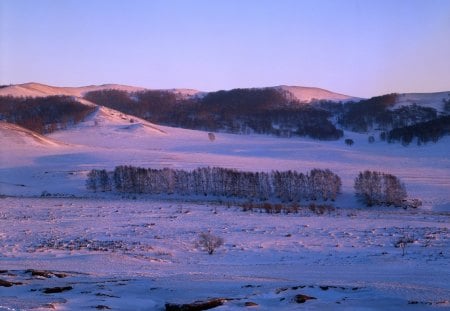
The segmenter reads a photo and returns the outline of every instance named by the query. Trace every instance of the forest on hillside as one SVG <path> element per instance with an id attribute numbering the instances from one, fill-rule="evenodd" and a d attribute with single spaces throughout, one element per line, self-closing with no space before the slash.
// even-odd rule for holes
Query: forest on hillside
<path id="1" fill-rule="evenodd" d="M 137 116 L 158 124 L 193 129 L 211 131 L 222 131 L 241 134 L 256 133 L 288 137 L 293 136 L 308 136 L 312 138 L 326 140 L 335 140 L 343 137 L 343 131 L 336 128 L 334 124 L 330 121 L 331 113 L 323 109 L 313 107 L 296 101 L 284 91 L 272 88 L 260 88 L 258 89 L 236 89 L 228 91 L 211 92 L 203 96 L 197 96 L 186 98 L 180 97 L 169 91 L 148 90 L 131 94 L 116 90 L 105 90 L 89 92 L 85 95 L 86 99 L 100 105 L 115 109 L 125 113 Z"/>
<path id="2" fill-rule="evenodd" d="M 336 140 L 343 137 L 343 130 L 364 133 L 379 131 L 380 139 L 392 143 L 399 142 L 406 146 L 415 140 L 419 144 L 437 141 L 450 133 L 449 125 L 450 99 L 443 102 L 443 113 L 438 113 L 434 108 L 420 106 L 416 104 L 396 107 L 397 94 L 389 94 L 355 102 L 346 103 L 327 101 L 317 101 L 308 104 L 297 101 L 289 92 L 275 88 L 253 88 L 214 92 L 191 96 L 183 96 L 170 91 L 158 90 L 147 90 L 129 93 L 125 91 L 111 89 L 94 91 L 85 94 L 86 99 L 96 104 L 114 109 L 124 113 L 136 116 L 157 124 L 214 132 L 225 132 L 239 134 L 249 134 L 253 133 L 273 135 L 283 137 L 301 136 L 322 140 Z M 97 108 L 85 105 L 70 96 L 22 97 L 0 96 L 0 119 L 43 134 L 66 128 L 83 120 Z"/>
<path id="3" fill-rule="evenodd" d="M 219 131 L 242 134 L 257 133 L 286 137 L 297 136 L 305 136 L 322 140 L 335 140 L 343 137 L 343 129 L 361 133 L 365 133 L 375 130 L 382 132 L 381 139 L 391 142 L 402 142 L 405 146 L 415 137 L 419 143 L 438 140 L 449 133 L 445 116 L 439 115 L 436 109 L 415 104 L 395 108 L 398 94 L 389 94 L 355 102 L 346 103 L 327 101 L 318 101 L 308 104 L 299 102 L 288 92 L 274 88 L 254 88 L 212 92 L 202 96 L 181 97 L 171 91 L 149 90 L 132 93 L 116 90 L 93 91 L 86 94 L 85 98 L 97 104 L 113 108 L 125 113 L 137 116 L 158 124 L 193 129 L 211 131 Z"/>
<path id="4" fill-rule="evenodd" d="M 16 124 L 33 131 L 43 134 L 50 133 L 56 130 L 64 129 L 85 119 L 91 113 L 96 110 L 96 106 L 88 106 L 81 103 L 72 97 L 68 96 L 30 97 L 22 97 L 0 96 L 0 120 Z"/>

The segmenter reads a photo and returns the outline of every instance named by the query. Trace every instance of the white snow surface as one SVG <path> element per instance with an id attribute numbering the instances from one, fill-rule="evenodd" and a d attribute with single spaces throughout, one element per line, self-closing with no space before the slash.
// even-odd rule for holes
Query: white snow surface
<path id="1" fill-rule="evenodd" d="M 244 212 L 239 207 L 206 204 L 148 200 L 41 198 L 2 198 L 0 202 L 0 279 L 21 284 L 10 287 L 0 287 L 0 310 L 87 310 L 102 306 L 106 306 L 115 310 L 164 310 L 164 303 L 186 303 L 213 298 L 227 299 L 217 310 L 244 310 L 246 301 L 256 303 L 258 310 L 340 310 L 399 310 L 448 309 L 450 305 L 450 269 L 448 264 L 450 257 L 450 214 L 422 210 L 374 209 L 342 209 L 319 216 L 308 212 L 288 215 Z M 224 238 L 225 242 L 212 256 L 196 246 L 199 232 L 209 231 Z M 413 242 L 407 246 L 405 255 L 393 245 L 400 237 L 412 237 Z M 306 301 L 303 306 L 293 301 L 297 294 L 312 296 L 318 299 Z M 33 276 L 26 269 L 48 270 L 54 273 L 46 277 Z M 44 294 L 45 288 L 69 287 L 68 291 L 55 294 Z"/>

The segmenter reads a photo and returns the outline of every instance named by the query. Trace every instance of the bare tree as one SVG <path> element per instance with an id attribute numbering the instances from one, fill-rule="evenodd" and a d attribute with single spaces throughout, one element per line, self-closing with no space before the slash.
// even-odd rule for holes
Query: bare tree
<path id="1" fill-rule="evenodd" d="M 217 248 L 223 245 L 224 241 L 223 238 L 213 235 L 211 232 L 207 231 L 208 232 L 203 232 L 199 234 L 199 237 L 197 243 L 198 247 L 199 247 L 207 251 L 209 255 L 212 255 Z"/>

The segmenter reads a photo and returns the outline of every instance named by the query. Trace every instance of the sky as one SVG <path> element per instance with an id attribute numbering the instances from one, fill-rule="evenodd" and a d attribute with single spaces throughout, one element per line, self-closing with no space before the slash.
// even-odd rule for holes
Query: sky
<path id="1" fill-rule="evenodd" d="M 450 91 L 450 1 L 446 0 L 231 0 L 131 0 L 127 1 L 103 0 L 0 0 L 0 84 L 12 84 L 35 82 L 59 86 L 80 86 L 96 84 L 115 83 L 154 88 L 190 88 L 206 91 L 244 87 L 258 87 L 282 85 L 314 86 L 353 96 L 368 97 L 389 93 Z"/>

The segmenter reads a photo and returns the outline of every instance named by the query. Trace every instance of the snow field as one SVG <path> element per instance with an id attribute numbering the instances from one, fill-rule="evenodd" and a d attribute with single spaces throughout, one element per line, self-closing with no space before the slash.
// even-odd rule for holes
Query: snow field
<path id="1" fill-rule="evenodd" d="M 8 288 L 0 287 L 1 305 L 25 309 L 53 302 L 61 309 L 73 309 L 103 305 L 122 310 L 163 310 L 165 302 L 185 303 L 215 297 L 232 299 L 217 310 L 233 310 L 242 308 L 245 301 L 255 302 L 263 309 L 291 310 L 298 307 L 292 300 L 296 294 L 312 295 L 318 299 L 305 302 L 311 310 L 331 309 L 334 305 L 344 308 L 414 308 L 416 301 L 420 306 L 434 308 L 449 307 L 450 280 L 449 261 L 450 238 L 449 213 L 418 210 L 398 210 L 385 208 L 372 210 L 342 209 L 320 216 L 313 214 L 291 215 L 244 212 L 239 207 L 149 200 L 3 198 L 0 202 L 0 268 L 10 272 L 0 274 L 0 279 L 25 283 Z M 207 230 L 224 238 L 225 244 L 210 255 L 195 246 L 199 233 Z M 25 273 L 27 269 L 63 271 L 69 274 L 69 278 L 31 278 Z M 415 242 L 408 245 L 404 257 L 401 250 L 393 245 L 402 236 L 411 236 Z M 52 295 L 42 293 L 43 288 L 72 285 L 73 290 Z"/>

